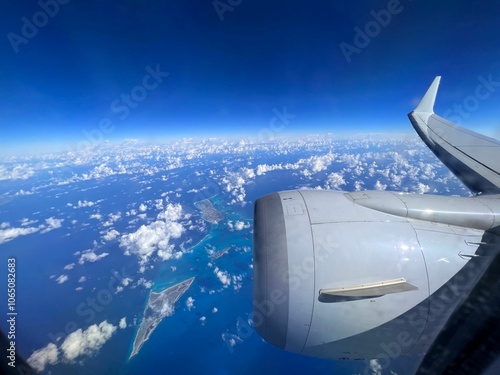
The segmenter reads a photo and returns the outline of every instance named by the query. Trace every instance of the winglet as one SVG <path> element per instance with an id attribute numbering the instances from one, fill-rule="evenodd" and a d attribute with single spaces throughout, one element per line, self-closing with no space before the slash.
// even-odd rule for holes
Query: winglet
<path id="1" fill-rule="evenodd" d="M 437 76 L 432 83 L 418 105 L 414 110 L 414 112 L 420 112 L 432 114 L 434 111 L 433 109 L 441 77 L 442 76 Z"/>

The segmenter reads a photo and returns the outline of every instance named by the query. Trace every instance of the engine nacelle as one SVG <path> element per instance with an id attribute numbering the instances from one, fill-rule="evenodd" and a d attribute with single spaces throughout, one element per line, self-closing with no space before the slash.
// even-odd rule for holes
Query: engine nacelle
<path id="1" fill-rule="evenodd" d="M 317 357 L 337 359 L 353 359 L 376 358 L 386 345 L 397 343 L 399 354 L 424 352 L 430 343 L 425 332 L 439 330 L 458 303 L 458 298 L 445 305 L 437 319 L 432 319 L 428 297 L 442 287 L 473 258 L 484 231 L 457 227 L 388 213 L 356 203 L 353 193 L 318 190 L 297 190 L 271 194 L 258 199 L 254 208 L 254 290 L 253 313 L 254 327 L 266 341 L 288 351 Z M 373 192 L 389 196 L 390 192 Z"/>

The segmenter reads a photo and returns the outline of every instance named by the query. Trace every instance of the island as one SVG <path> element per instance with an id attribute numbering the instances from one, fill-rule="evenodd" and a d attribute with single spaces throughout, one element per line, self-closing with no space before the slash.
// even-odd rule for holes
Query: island
<path id="1" fill-rule="evenodd" d="M 190 287 L 195 278 L 193 277 L 167 288 L 160 292 L 155 292 L 151 291 L 143 314 L 143 318 L 134 340 L 132 352 L 129 359 L 136 355 L 139 351 L 144 343 L 148 340 L 151 334 L 164 317 L 171 316 L 174 312 L 175 304 L 179 299 Z"/>
<path id="2" fill-rule="evenodd" d="M 213 260 L 217 259 L 224 255 L 225 254 L 230 250 L 231 246 L 229 246 L 217 252 L 215 252 L 210 255 L 210 259 Z"/>
<path id="3" fill-rule="evenodd" d="M 224 215 L 219 211 L 215 208 L 209 199 L 205 199 L 194 203 L 195 206 L 203 212 L 203 216 L 202 214 L 203 219 L 213 224 L 217 224 L 219 222 L 223 219 L 224 219 Z"/>

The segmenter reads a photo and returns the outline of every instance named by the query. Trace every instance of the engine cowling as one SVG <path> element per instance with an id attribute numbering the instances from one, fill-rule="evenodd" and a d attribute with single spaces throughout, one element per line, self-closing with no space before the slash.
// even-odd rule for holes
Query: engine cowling
<path id="1" fill-rule="evenodd" d="M 443 324 L 458 302 L 445 305 L 438 322 L 429 318 L 430 308 L 428 298 L 463 268 L 472 257 L 480 242 L 483 231 L 462 228 L 395 215 L 358 204 L 350 193 L 318 190 L 297 190 L 271 194 L 258 199 L 254 207 L 254 283 L 253 316 L 254 327 L 266 341 L 288 351 L 324 358 L 343 359 L 376 358 L 385 344 L 397 342 L 399 354 L 424 352 L 428 343 L 421 345 L 426 330 L 436 330 L 436 324 Z"/>

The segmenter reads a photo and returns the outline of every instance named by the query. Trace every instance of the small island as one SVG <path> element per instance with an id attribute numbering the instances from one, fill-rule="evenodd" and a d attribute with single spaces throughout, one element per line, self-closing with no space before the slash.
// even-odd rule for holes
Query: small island
<path id="1" fill-rule="evenodd" d="M 217 224 L 219 222 L 224 219 L 224 215 L 219 211 L 215 208 L 209 199 L 205 199 L 201 201 L 199 201 L 194 203 L 196 207 L 202 211 L 203 215 L 202 214 L 203 219 L 213 224 Z"/>
<path id="2" fill-rule="evenodd" d="M 175 304 L 179 299 L 190 287 L 195 278 L 193 277 L 167 288 L 160 292 L 155 292 L 151 291 L 144 311 L 143 318 L 134 340 L 132 352 L 129 359 L 136 355 L 139 351 L 144 343 L 148 340 L 151 334 L 164 317 L 171 316 L 174 312 Z"/>
<path id="3" fill-rule="evenodd" d="M 219 251 L 215 252 L 210 255 L 210 259 L 213 260 L 217 259 L 226 254 L 230 250 L 231 246 L 229 246 Z"/>

